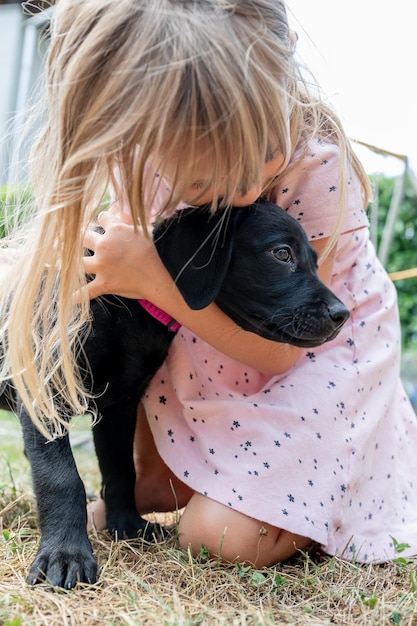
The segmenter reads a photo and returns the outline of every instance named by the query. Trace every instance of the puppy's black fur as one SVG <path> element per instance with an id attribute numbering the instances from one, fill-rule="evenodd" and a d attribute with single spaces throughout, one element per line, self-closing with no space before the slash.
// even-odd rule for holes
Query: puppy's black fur
<path id="1" fill-rule="evenodd" d="M 317 278 L 316 256 L 298 222 L 272 203 L 261 200 L 249 207 L 233 209 L 210 215 L 207 208 L 193 209 L 160 223 L 155 229 L 154 240 L 160 256 L 189 306 L 197 310 L 214 301 L 243 328 L 269 339 L 302 347 L 317 346 L 333 338 L 349 316 L 346 306 Z M 91 302 L 92 330 L 80 340 L 84 348 L 80 361 L 81 371 L 86 371 L 86 388 L 93 393 L 95 406 L 101 418 L 93 429 L 96 451 L 102 476 L 102 494 L 105 500 L 108 529 L 120 538 L 141 535 L 150 540 L 156 530 L 138 515 L 134 499 L 135 472 L 132 454 L 137 405 L 149 382 L 166 357 L 174 333 L 152 317 L 136 301 L 107 295 Z M 28 576 L 30 585 L 45 580 L 48 584 L 70 589 L 78 582 L 94 583 L 96 579 L 97 567 L 86 531 L 86 493 L 77 471 L 67 435 L 48 443 L 34 426 L 18 399 L 14 407 L 21 421 L 25 448 L 31 467 L 41 532 L 41 542 Z"/>

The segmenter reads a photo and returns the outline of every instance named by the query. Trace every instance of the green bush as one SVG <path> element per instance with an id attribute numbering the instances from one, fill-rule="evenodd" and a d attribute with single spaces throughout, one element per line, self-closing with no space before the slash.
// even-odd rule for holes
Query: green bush
<path id="1" fill-rule="evenodd" d="M 25 207 L 31 206 L 31 196 L 30 191 L 26 188 L 22 188 L 8 193 L 6 186 L 0 186 L 0 238 L 3 238 L 7 236 L 8 230 L 14 224 L 19 221 L 20 217 L 25 213 Z"/>
<path id="2" fill-rule="evenodd" d="M 387 272 L 392 272 L 417 267 L 417 194 L 412 185 L 407 181 L 404 194 L 394 228 L 393 236 L 386 265 Z M 417 278 L 402 280 L 396 282 L 402 330 L 403 347 L 407 349 L 416 348 L 417 336 Z M 395 178 L 378 178 L 378 245 L 379 245 L 396 180 Z"/>

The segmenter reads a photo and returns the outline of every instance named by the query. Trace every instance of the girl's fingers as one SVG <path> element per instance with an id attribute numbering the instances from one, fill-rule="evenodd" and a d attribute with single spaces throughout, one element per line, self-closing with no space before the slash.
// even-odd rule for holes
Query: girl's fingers
<path id="1" fill-rule="evenodd" d="M 110 210 L 106 210 L 101 212 L 98 216 L 97 220 L 98 224 L 102 227 L 105 232 L 111 224 L 114 224 L 120 221 L 117 216 L 115 212 Z M 94 251 L 99 240 L 103 235 L 103 233 L 93 229 L 89 228 L 85 233 L 83 242 L 85 247 Z"/>
<path id="2" fill-rule="evenodd" d="M 96 280 L 92 280 L 92 281 L 86 284 L 82 289 L 82 290 L 87 296 L 90 300 L 91 300 L 102 295 L 103 295 L 102 291 L 98 285 L 95 281 Z"/>
<path id="3" fill-rule="evenodd" d="M 96 262 L 94 258 L 94 256 L 84 256 L 82 260 L 84 265 L 85 273 L 88 274 L 95 274 L 96 266 Z"/>
<path id="4" fill-rule="evenodd" d="M 85 274 L 92 276 L 92 280 L 85 285 L 75 296 L 75 301 L 81 301 L 86 297 L 91 300 L 106 293 L 111 293 L 118 286 L 113 284 L 113 272 L 109 270 L 119 258 L 120 246 L 116 238 L 116 244 L 112 244 L 112 238 L 111 233 L 113 233 L 113 238 L 122 229 L 128 228 L 128 233 L 124 232 L 125 238 L 131 236 L 131 227 L 121 224 L 120 219 L 120 212 L 112 209 L 100 213 L 97 220 L 104 232 L 98 232 L 93 229 L 89 229 L 85 232 L 83 242 L 84 247 L 93 253 L 82 257 Z M 113 252 L 115 248 L 117 253 Z"/>
<path id="5" fill-rule="evenodd" d="M 113 204 L 111 207 L 105 210 L 100 212 L 97 218 L 98 224 L 105 230 L 112 224 L 120 223 L 124 223 L 131 224 L 131 220 L 128 219 L 128 216 L 121 212 L 119 207 Z"/>
<path id="6" fill-rule="evenodd" d="M 89 300 L 91 300 L 102 295 L 102 291 L 98 288 L 94 280 L 91 281 L 84 286 L 78 291 L 74 295 L 74 302 L 79 303 L 83 301 L 86 297 Z"/>
<path id="7" fill-rule="evenodd" d="M 97 217 L 97 221 L 99 225 L 105 229 L 108 223 L 109 219 L 111 219 L 111 211 L 109 210 L 103 210 L 105 211 L 101 211 Z"/>
<path id="8" fill-rule="evenodd" d="M 141 297 L 141 291 L 139 287 L 144 281 L 147 286 L 147 272 L 143 270 L 143 258 L 148 259 L 150 243 L 140 230 L 120 219 L 120 212 L 114 209 L 102 212 L 97 219 L 104 232 L 98 232 L 92 229 L 84 233 L 83 246 L 92 253 L 82 257 L 84 272 L 92 279 L 79 294 L 80 299 L 88 297 L 90 300 L 104 294 L 115 294 L 129 298 Z"/>
<path id="9" fill-rule="evenodd" d="M 96 247 L 98 240 L 102 235 L 102 234 L 90 229 L 89 229 L 85 232 L 83 241 L 84 247 L 94 251 Z"/>

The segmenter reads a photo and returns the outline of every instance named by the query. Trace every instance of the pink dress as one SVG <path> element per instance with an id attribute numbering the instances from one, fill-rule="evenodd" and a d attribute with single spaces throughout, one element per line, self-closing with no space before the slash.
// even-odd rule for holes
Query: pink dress
<path id="1" fill-rule="evenodd" d="M 360 561 L 383 561 L 396 557 L 392 538 L 411 547 L 402 555 L 417 554 L 417 420 L 400 381 L 400 333 L 395 289 L 376 256 L 368 234 L 368 224 L 355 175 L 348 180 L 348 205 L 338 246 L 331 287 L 350 309 L 351 315 L 338 337 L 329 344 L 305 351 L 296 365 L 282 375 L 267 376 L 222 354 L 184 328 L 177 334 L 167 359 L 147 390 L 145 407 L 159 453 L 176 475 L 194 490 L 251 517 L 317 541 L 326 553 Z M 311 240 L 330 236 L 334 227 L 338 208 L 338 150 L 333 146 L 315 141 L 309 154 L 294 166 L 270 198 L 300 221 Z"/>

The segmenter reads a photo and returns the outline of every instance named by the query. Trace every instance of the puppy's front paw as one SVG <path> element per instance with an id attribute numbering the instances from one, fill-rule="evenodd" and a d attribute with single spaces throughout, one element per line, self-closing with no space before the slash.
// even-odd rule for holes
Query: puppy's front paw
<path id="1" fill-rule="evenodd" d="M 107 530 L 117 539 L 125 539 L 142 538 L 149 542 L 153 542 L 162 536 L 161 527 L 157 524 L 151 523 L 144 519 L 136 511 L 119 511 L 114 514 L 107 514 Z"/>
<path id="2" fill-rule="evenodd" d="M 61 542 L 60 546 L 56 541 L 42 541 L 35 559 L 31 566 L 27 579 L 28 584 L 33 585 L 40 583 L 45 583 L 53 587 L 60 587 L 64 589 L 69 590 L 76 586 L 77 583 L 85 583 L 92 584 L 96 582 L 97 578 L 97 564 L 93 554 L 90 542 L 87 539 L 79 543 L 75 543 Z"/>

